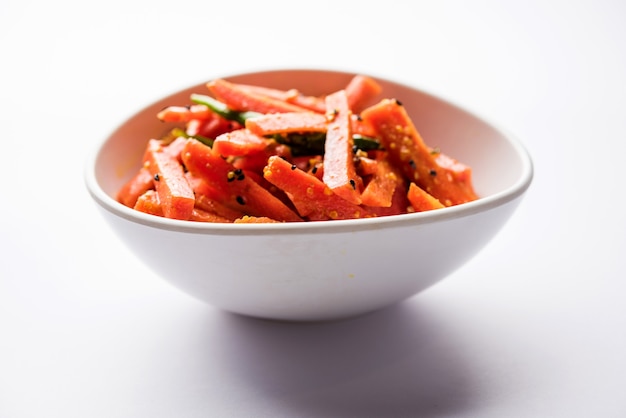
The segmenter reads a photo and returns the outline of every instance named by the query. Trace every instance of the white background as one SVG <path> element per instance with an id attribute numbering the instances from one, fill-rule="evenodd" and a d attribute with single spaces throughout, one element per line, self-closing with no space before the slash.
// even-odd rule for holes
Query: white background
<path id="1" fill-rule="evenodd" d="M 105 2 L 2 0 L 0 8 L 0 410 L 1 418 L 54 417 L 625 417 L 626 380 L 626 222 L 624 218 L 624 142 L 626 138 L 626 3 L 619 1 L 345 1 L 109 1 Z M 348 321 L 303 325 L 256 320 L 223 313 L 172 288 L 129 255 L 98 214 L 83 184 L 84 156 L 121 121 L 150 102 L 183 87 L 208 80 L 211 76 L 276 67 L 320 67 L 383 75 L 438 94 L 517 134 L 530 152 L 535 164 L 535 179 L 519 209 L 498 236 L 475 259 L 441 283 L 390 309 Z"/>

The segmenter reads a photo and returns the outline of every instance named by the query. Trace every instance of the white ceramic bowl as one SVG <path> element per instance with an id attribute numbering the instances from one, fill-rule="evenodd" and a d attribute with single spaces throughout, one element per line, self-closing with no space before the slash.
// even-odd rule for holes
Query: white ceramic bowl
<path id="1" fill-rule="evenodd" d="M 459 268 L 484 247 L 510 218 L 531 182 L 533 172 L 531 158 L 517 139 L 475 115 L 435 96 L 411 87 L 379 78 L 385 97 L 399 99 L 407 109 L 425 141 L 472 167 L 474 184 L 479 200 L 458 206 L 421 213 L 356 220 L 277 224 L 209 224 L 167 219 L 140 213 L 118 203 L 114 197 L 120 187 L 138 168 L 148 138 L 160 135 L 169 128 L 155 118 L 156 113 L 167 105 L 186 103 L 192 92 L 207 93 L 204 83 L 185 89 L 148 106 L 123 123 L 95 149 L 88 159 L 85 174 L 87 187 L 105 219 L 131 251 L 157 274 L 188 294 L 227 311 L 261 318 L 302 321 L 340 319 L 373 311 L 406 299 L 429 287 Z M 307 94 L 327 93 L 344 87 L 353 74 L 331 71 L 288 69 L 223 76 L 232 81 L 287 89 L 296 88 Z"/>

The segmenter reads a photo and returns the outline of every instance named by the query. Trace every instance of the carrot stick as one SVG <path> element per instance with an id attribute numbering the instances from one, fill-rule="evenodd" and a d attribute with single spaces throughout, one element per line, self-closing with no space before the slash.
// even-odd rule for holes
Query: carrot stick
<path id="1" fill-rule="evenodd" d="M 315 96 L 310 96 L 302 94 L 296 89 L 283 90 L 259 86 L 242 84 L 237 85 L 241 87 L 258 94 L 284 101 L 321 114 L 325 113 L 326 108 L 324 98 Z"/>
<path id="2" fill-rule="evenodd" d="M 444 205 L 437 199 L 422 189 L 413 182 L 411 182 L 409 188 L 407 196 L 410 203 L 414 211 L 418 212 L 431 210 L 436 209 L 444 208 Z"/>
<path id="3" fill-rule="evenodd" d="M 164 217 L 163 208 L 159 200 L 158 193 L 154 190 L 149 190 L 141 196 L 138 199 L 133 209 L 156 216 Z M 217 223 L 231 223 L 232 221 L 214 213 L 202 210 L 198 208 L 194 208 L 189 219 L 191 221 Z"/>
<path id="4" fill-rule="evenodd" d="M 325 116 L 314 112 L 305 111 L 303 112 L 293 112 L 285 113 L 267 114 L 247 119 L 245 125 L 250 131 L 260 136 L 264 136 L 278 134 L 309 132 L 326 132 L 327 128 L 327 121 Z"/>
<path id="5" fill-rule="evenodd" d="M 266 217 L 255 217 L 246 215 L 236 220 L 235 219 L 234 223 L 279 223 L 279 221 Z"/>
<path id="6" fill-rule="evenodd" d="M 154 188 L 153 180 L 153 176 L 147 168 L 142 167 L 130 180 L 126 182 L 118 192 L 117 197 L 116 197 L 118 201 L 128 207 L 134 207 L 139 197 L 145 193 L 145 192 Z"/>
<path id="7" fill-rule="evenodd" d="M 291 209 L 280 200 L 256 182 L 242 170 L 236 168 L 209 147 L 194 139 L 190 139 L 182 153 L 183 162 L 187 168 L 193 175 L 201 178 L 224 197 L 220 201 L 230 207 L 252 216 L 265 216 L 280 221 L 301 221 L 302 219 Z"/>
<path id="8" fill-rule="evenodd" d="M 195 207 L 204 211 L 214 213 L 226 219 L 231 222 L 238 218 L 239 218 L 245 215 L 242 211 L 233 209 L 222 203 L 224 195 L 208 184 L 201 178 L 195 176 L 191 173 L 187 172 L 186 175 L 194 192 L 196 201 L 195 203 Z"/>
<path id="9" fill-rule="evenodd" d="M 287 99 L 287 102 L 291 103 L 298 106 L 309 110 L 317 113 L 324 114 L 326 111 L 325 97 L 321 97 L 299 94 L 296 96 L 294 96 Z"/>
<path id="10" fill-rule="evenodd" d="M 408 208 L 410 204 L 407 195 L 407 187 L 403 184 L 398 184 L 392 196 L 392 202 L 389 207 L 377 206 L 371 206 L 361 205 L 374 216 L 388 216 L 408 213 Z"/>
<path id="11" fill-rule="evenodd" d="M 257 86 L 238 84 L 240 86 L 253 92 L 287 102 L 312 111 L 318 113 L 323 114 L 327 111 L 325 97 L 304 95 L 295 89 L 283 90 Z M 349 99 L 349 106 L 354 113 L 357 113 L 364 109 L 369 103 L 372 100 L 382 92 L 382 87 L 373 78 L 363 75 L 355 75 L 346 86 L 345 89 Z"/>
<path id="12" fill-rule="evenodd" d="M 390 207 L 392 203 L 392 198 L 397 186 L 401 184 L 403 180 L 402 175 L 385 159 L 377 161 L 375 173 L 365 187 L 361 195 L 362 203 L 367 206 Z"/>
<path id="13" fill-rule="evenodd" d="M 192 214 L 190 218 L 191 221 L 199 222 L 212 223 L 232 223 L 232 221 L 217 214 L 213 212 L 207 211 L 196 207 L 193 210 Z"/>
<path id="14" fill-rule="evenodd" d="M 326 106 L 329 112 L 325 145 L 323 181 L 334 193 L 357 205 L 361 203 L 360 190 L 362 186 L 362 179 L 357 175 L 353 160 L 353 141 L 351 129 L 351 112 L 348 106 L 347 98 L 345 90 L 341 90 L 326 96 Z"/>
<path id="15" fill-rule="evenodd" d="M 368 156 L 358 156 L 357 160 L 355 161 L 357 172 L 362 178 L 376 173 L 378 162 L 376 159 L 371 158 Z"/>
<path id="16" fill-rule="evenodd" d="M 372 124 L 378 133 L 378 137 L 384 147 L 388 150 L 391 163 L 398 167 L 408 181 L 413 181 L 421 188 L 439 200 L 445 206 L 450 206 L 471 201 L 477 198 L 472 185 L 470 172 L 465 171 L 461 173 L 448 167 L 440 165 L 428 146 L 424 142 L 405 109 L 397 100 L 383 99 L 381 102 L 364 110 L 361 114 L 362 118 Z"/>
<path id="17" fill-rule="evenodd" d="M 158 195 L 156 191 L 152 189 L 147 191 L 140 196 L 138 198 L 134 206 L 135 210 L 149 214 L 163 217 L 164 215 L 162 207 L 159 200 Z"/>
<path id="18" fill-rule="evenodd" d="M 268 87 L 263 86 L 246 84 L 242 83 L 232 83 L 241 88 L 249 91 L 253 93 L 277 99 L 283 101 L 287 101 L 299 94 L 298 90 L 294 89 L 284 90 Z"/>
<path id="19" fill-rule="evenodd" d="M 277 99 L 256 93 L 223 79 L 216 79 L 207 83 L 207 86 L 216 98 L 227 105 L 231 109 L 237 111 L 252 111 L 262 113 L 279 113 L 305 111 L 302 107 Z"/>
<path id="20" fill-rule="evenodd" d="M 431 150 L 431 154 L 435 155 L 435 160 L 437 164 L 441 167 L 451 171 L 455 173 L 455 177 L 458 181 L 467 182 L 471 182 L 471 169 L 467 166 L 452 158 L 447 155 L 440 152 L 432 151 Z"/>
<path id="21" fill-rule="evenodd" d="M 346 200 L 332 192 L 325 184 L 316 177 L 299 169 L 291 163 L 277 156 L 271 156 L 264 170 L 264 177 L 270 182 L 287 194 L 302 217 L 310 221 L 363 218 L 371 216 L 365 209 Z"/>
<path id="22" fill-rule="evenodd" d="M 277 155 L 288 159 L 292 158 L 291 151 L 287 145 L 280 144 L 273 140 L 268 140 L 268 145 L 262 151 L 241 156 L 239 156 L 232 161 L 233 166 L 238 169 L 241 169 L 245 171 L 252 171 L 260 174 L 265 166 L 268 158 L 272 155 Z"/>
<path id="23" fill-rule="evenodd" d="M 181 153 L 188 139 L 182 136 L 180 136 L 175 139 L 168 145 L 163 147 L 163 150 L 173 157 L 175 157 L 181 163 Z"/>
<path id="24" fill-rule="evenodd" d="M 122 187 L 118 192 L 117 196 L 117 200 L 121 203 L 129 207 L 134 207 L 139 197 L 148 190 L 154 189 L 154 183 L 153 174 L 145 167 L 141 167 L 133 177 L 126 183 Z M 178 158 L 183 145 L 186 142 L 186 138 L 179 137 L 164 148 L 169 154 Z"/>
<path id="25" fill-rule="evenodd" d="M 352 114 L 351 118 L 352 122 L 351 124 L 353 135 L 360 135 L 366 137 L 375 137 L 377 133 L 375 129 L 371 125 L 371 124 L 364 120 L 357 114 Z"/>
<path id="26" fill-rule="evenodd" d="M 246 129 L 240 129 L 222 134 L 215 138 L 213 145 L 213 151 L 223 156 L 241 156 L 263 152 L 269 146 L 269 140 L 258 135 Z"/>
<path id="27" fill-rule="evenodd" d="M 205 120 L 211 117 L 211 112 L 207 106 L 196 104 L 197 105 L 185 106 L 169 106 L 157 113 L 157 118 L 164 122 L 187 122 L 194 119 L 199 120 Z"/>
<path id="28" fill-rule="evenodd" d="M 144 159 L 144 164 L 153 177 L 156 190 L 163 209 L 164 216 L 169 218 L 187 220 L 189 219 L 192 213 L 195 202 L 195 198 L 190 185 L 185 176 L 183 168 L 177 158 L 165 151 L 159 140 L 151 139 L 148 144 Z"/>
<path id="29" fill-rule="evenodd" d="M 237 212 L 230 208 L 220 203 L 218 200 L 212 199 L 205 195 L 200 194 L 196 196 L 196 203 L 195 208 L 215 215 L 220 217 L 228 222 L 232 222 L 242 216 L 244 214 L 239 212 L 237 216 L 232 216 Z"/>
<path id="30" fill-rule="evenodd" d="M 372 78 L 364 75 L 355 75 L 345 88 L 348 99 L 349 106 L 353 113 L 357 114 L 361 112 L 365 107 L 369 105 L 371 100 L 375 99 L 382 91 L 382 86 Z"/>
<path id="31" fill-rule="evenodd" d="M 202 120 L 198 119 L 193 119 L 187 122 L 185 129 L 187 136 L 200 136 L 213 139 L 222 134 L 242 127 L 240 124 L 234 121 L 230 121 L 214 113 L 212 113 L 210 117 Z"/>

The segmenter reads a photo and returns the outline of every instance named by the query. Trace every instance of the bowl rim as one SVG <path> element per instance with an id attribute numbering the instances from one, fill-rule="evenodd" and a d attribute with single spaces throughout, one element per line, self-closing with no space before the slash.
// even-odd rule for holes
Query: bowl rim
<path id="1" fill-rule="evenodd" d="M 466 106 L 461 106 L 451 100 L 404 81 L 397 81 L 371 74 L 375 78 L 407 87 L 431 96 L 467 113 L 485 123 L 500 134 L 515 151 L 521 162 L 521 174 L 515 183 L 501 191 L 468 203 L 430 211 L 370 218 L 308 222 L 266 223 L 242 223 L 238 224 L 226 223 L 207 223 L 170 219 L 139 212 L 122 204 L 107 194 L 99 184 L 96 174 L 96 164 L 100 154 L 114 132 L 147 108 L 177 92 L 194 87 L 197 83 L 181 88 L 176 91 L 155 100 L 140 108 L 116 126 L 89 150 L 84 165 L 83 176 L 85 185 L 89 194 L 99 207 L 116 216 L 131 222 L 158 229 L 188 233 L 210 235 L 229 235 L 306 234 L 336 232 L 351 232 L 437 223 L 452 219 L 465 217 L 501 206 L 523 195 L 530 186 L 534 175 L 534 169 L 532 159 L 526 148 L 516 136 Z M 357 72 L 317 68 L 276 68 L 223 75 L 220 77 L 237 77 L 289 71 L 309 71 L 342 74 L 353 74 Z"/>

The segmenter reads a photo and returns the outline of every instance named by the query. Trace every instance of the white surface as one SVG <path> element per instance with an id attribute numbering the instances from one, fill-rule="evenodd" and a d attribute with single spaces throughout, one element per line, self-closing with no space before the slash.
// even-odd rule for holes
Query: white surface
<path id="1" fill-rule="evenodd" d="M 625 5 L 620 1 L 416 2 L 412 11 L 375 2 L 132 2 L 4 1 L 0 4 L 0 120 L 2 128 L 0 226 L 0 417 L 418 417 L 622 417 L 626 415 L 626 309 L 624 305 L 626 230 L 622 201 L 626 54 L 623 48 Z M 122 119 L 150 101 L 216 73 L 280 66 L 326 66 L 367 71 L 414 83 L 475 109 L 519 135 L 535 159 L 535 180 L 521 207 L 497 238 L 469 265 L 426 292 L 389 310 L 350 321 L 306 326 L 253 320 L 225 314 L 188 297 L 161 281 L 126 253 L 98 215 L 83 186 L 82 163 L 87 150 Z M 286 16 L 273 18 L 270 8 L 281 8 Z"/>

